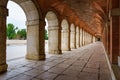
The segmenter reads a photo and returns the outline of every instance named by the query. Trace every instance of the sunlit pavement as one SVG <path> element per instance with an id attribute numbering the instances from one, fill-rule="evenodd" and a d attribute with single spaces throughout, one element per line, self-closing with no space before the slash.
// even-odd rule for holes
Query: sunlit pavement
<path id="1" fill-rule="evenodd" d="M 23 57 L 25 57 L 26 53 L 26 45 L 9 45 L 11 46 L 7 46 L 7 51 L 6 49 L 7 55 L 7 60 L 11 60 Z"/>
<path id="2" fill-rule="evenodd" d="M 21 58 L 25 58 L 25 56 L 27 52 L 27 46 L 24 44 L 27 42 L 23 41 L 19 41 L 21 40 L 17 41 L 10 41 L 8 42 L 12 45 L 7 45 L 6 54 L 7 52 L 7 60 L 13 60 Z M 52 55 L 48 54 L 48 41 L 45 41 L 45 47 L 46 57 L 50 57 Z M 16 42 L 16 43 L 15 44 L 15 42 Z M 17 42 L 18 42 L 18 43 L 17 44 Z"/>
<path id="3" fill-rule="evenodd" d="M 64 51 L 62 55 L 55 55 L 48 58 L 47 57 L 45 61 L 37 61 L 27 60 L 23 58 L 10 61 L 6 62 L 8 63 L 8 72 L 1 75 L 0 76 L 0 80 L 7 80 L 5 79 L 12 80 L 111 80 L 111 78 L 109 70 L 107 63 L 103 46 L 101 42 L 97 42 L 80 48 L 79 49 L 75 49 L 71 51 L 65 52 Z"/>

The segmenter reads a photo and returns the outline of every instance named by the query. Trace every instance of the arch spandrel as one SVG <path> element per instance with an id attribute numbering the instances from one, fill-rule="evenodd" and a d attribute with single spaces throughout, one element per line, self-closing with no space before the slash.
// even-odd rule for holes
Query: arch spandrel
<path id="1" fill-rule="evenodd" d="M 33 0 L 9 0 L 14 2 L 17 3 L 20 7 L 21 5 L 21 7 L 24 11 L 26 15 L 27 21 L 35 20 L 39 20 L 40 16 L 38 15 L 42 13 L 39 13 L 35 5 L 32 1 Z"/>

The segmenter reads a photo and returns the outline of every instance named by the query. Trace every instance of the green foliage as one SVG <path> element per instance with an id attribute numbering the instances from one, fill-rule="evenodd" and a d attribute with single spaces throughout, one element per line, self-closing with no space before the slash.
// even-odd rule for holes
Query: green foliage
<path id="1" fill-rule="evenodd" d="M 48 33 L 46 29 L 45 30 L 45 40 L 48 40 Z"/>
<path id="2" fill-rule="evenodd" d="M 16 27 L 11 23 L 10 22 L 7 26 L 7 33 L 6 31 L 8 39 L 16 39 L 14 38 L 21 39 L 26 39 L 26 33 L 27 35 L 26 29 L 25 29 L 18 30 L 18 28 Z M 16 31 L 17 29 L 18 31 Z"/>
<path id="3" fill-rule="evenodd" d="M 18 35 L 20 39 L 24 39 L 25 40 L 26 39 L 26 35 L 27 35 L 26 29 L 22 29 L 17 31 L 17 37 Z"/>
<path id="4" fill-rule="evenodd" d="M 7 35 L 8 39 L 14 39 L 16 35 L 16 30 L 19 28 L 15 27 L 12 23 L 9 23 L 7 26 Z"/>

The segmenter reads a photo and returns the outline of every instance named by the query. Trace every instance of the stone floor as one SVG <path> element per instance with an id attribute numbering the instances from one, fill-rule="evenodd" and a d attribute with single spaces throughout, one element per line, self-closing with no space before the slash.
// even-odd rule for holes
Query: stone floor
<path id="1" fill-rule="evenodd" d="M 62 55 L 55 55 L 48 58 L 44 61 L 39 61 L 25 60 L 24 58 L 11 61 L 7 62 L 9 67 L 8 68 L 8 72 L 5 73 L 0 75 L 0 80 L 111 80 L 111 78 L 107 63 L 106 58 L 105 60 L 105 55 L 102 43 L 98 42 L 96 42 L 96 43 L 85 46 L 78 49 L 73 50 L 71 51 L 65 52 L 64 51 Z"/>

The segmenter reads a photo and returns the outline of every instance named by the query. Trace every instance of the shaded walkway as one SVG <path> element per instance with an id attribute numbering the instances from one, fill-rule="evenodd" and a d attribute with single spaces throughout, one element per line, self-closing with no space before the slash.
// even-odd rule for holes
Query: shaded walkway
<path id="1" fill-rule="evenodd" d="M 65 54 L 59 55 L 55 55 L 49 58 L 48 58 L 44 61 L 34 61 L 22 59 L 20 59 L 8 62 L 9 68 L 8 67 L 8 72 L 4 74 L 0 75 L 0 80 L 7 80 L 5 79 L 12 80 L 111 80 L 110 74 L 105 57 L 104 52 L 103 46 L 102 43 L 98 42 L 96 42 L 96 43 L 85 46 L 81 48 L 66 52 L 62 52 Z"/>

